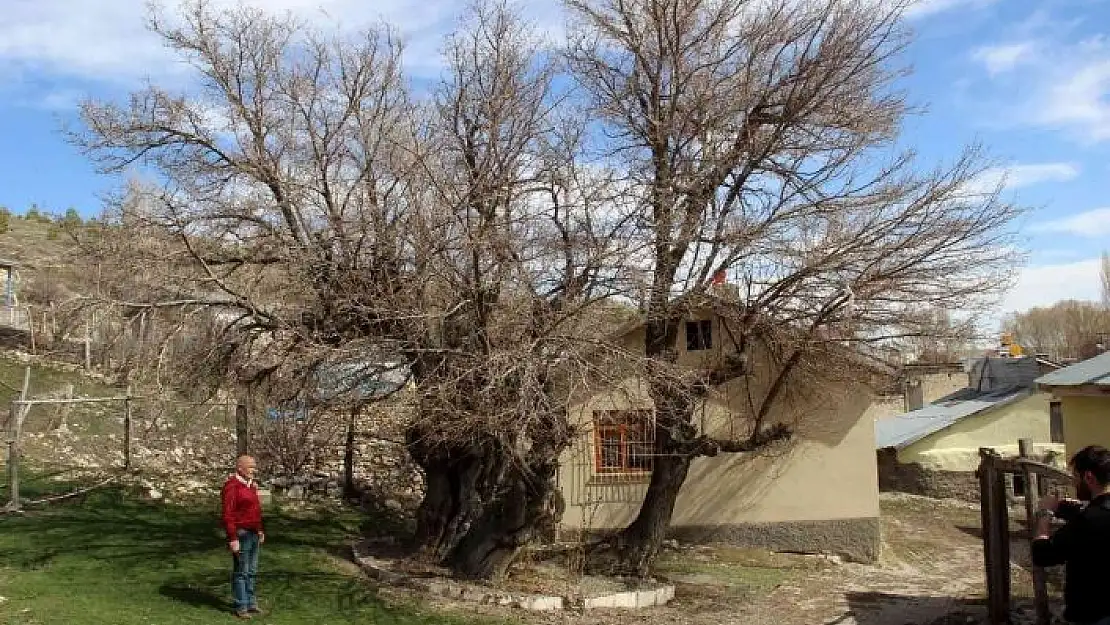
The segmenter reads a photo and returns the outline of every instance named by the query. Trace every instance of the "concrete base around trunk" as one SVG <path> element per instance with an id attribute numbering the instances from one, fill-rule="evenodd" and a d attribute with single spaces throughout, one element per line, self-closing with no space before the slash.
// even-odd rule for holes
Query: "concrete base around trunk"
<path id="1" fill-rule="evenodd" d="M 832 520 L 702 526 L 683 526 L 670 528 L 669 535 L 682 542 L 701 543 L 723 543 L 782 552 L 793 552 L 835 555 L 854 562 L 871 563 L 877 560 L 880 551 L 881 537 L 881 526 L 879 517 Z"/>
<path id="2" fill-rule="evenodd" d="M 360 543 L 352 545 L 352 560 L 371 578 L 379 582 L 456 600 L 479 604 L 510 606 L 532 611 L 558 611 L 577 607 L 585 610 L 598 609 L 639 609 L 665 605 L 675 598 L 675 587 L 671 583 L 621 592 L 585 596 L 565 597 L 557 595 L 528 594 L 503 592 L 490 588 L 443 578 L 427 578 L 417 577 L 392 570 L 390 561 L 369 555 Z"/>

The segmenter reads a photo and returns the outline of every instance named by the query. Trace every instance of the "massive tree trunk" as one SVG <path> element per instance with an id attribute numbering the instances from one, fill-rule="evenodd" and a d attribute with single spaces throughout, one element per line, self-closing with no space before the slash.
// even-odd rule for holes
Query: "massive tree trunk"
<path id="1" fill-rule="evenodd" d="M 414 545 L 422 557 L 450 568 L 456 576 L 471 579 L 495 579 L 504 576 L 520 551 L 554 521 L 558 513 L 560 500 L 555 481 L 559 455 L 570 441 L 537 445 L 520 456 L 513 456 L 511 450 L 492 438 L 477 440 L 467 446 L 425 445 L 414 428 L 408 434 L 410 452 L 426 473 L 426 493 L 417 513 Z"/>
<path id="2" fill-rule="evenodd" d="M 481 513 L 487 501 L 493 498 L 504 466 L 489 444 L 476 441 L 470 446 L 428 443 L 421 440 L 415 429 L 409 429 L 408 444 L 413 458 L 425 473 L 426 490 L 416 515 L 415 545 L 422 557 L 438 563 L 451 553 Z"/>
<path id="3" fill-rule="evenodd" d="M 618 567 L 623 574 L 646 577 L 650 572 L 670 524 L 677 498 L 687 476 L 697 443 L 698 432 L 693 423 L 693 400 L 671 384 L 655 382 L 651 384 L 652 395 L 656 408 L 655 451 L 650 482 L 638 515 L 618 536 Z"/>
<path id="4" fill-rule="evenodd" d="M 735 342 L 739 356 L 722 363 L 703 379 L 690 379 L 677 370 L 674 346 L 680 321 L 673 319 L 668 322 L 649 322 L 646 329 L 646 353 L 653 363 L 648 372 L 649 392 L 655 408 L 655 436 L 653 466 L 650 482 L 637 517 L 617 536 L 618 568 L 624 574 L 646 577 L 650 573 L 671 522 L 678 496 L 694 459 L 701 456 L 714 456 L 721 452 L 738 453 L 758 449 L 772 442 L 789 438 L 791 431 L 782 424 L 764 428 L 766 412 L 796 360 L 792 358 L 772 385 L 754 421 L 752 433 L 744 441 L 718 440 L 699 430 L 695 424 L 695 411 L 711 385 L 719 384 L 744 374 L 745 368 L 744 341 Z"/>
<path id="5" fill-rule="evenodd" d="M 645 353 L 650 360 L 661 364 L 649 368 L 649 392 L 655 407 L 655 438 L 652 476 L 643 502 L 636 519 L 617 536 L 618 568 L 621 573 L 643 577 L 648 574 L 668 529 L 678 494 L 686 478 L 692 458 L 687 452 L 698 433 L 693 423 L 693 401 L 670 372 L 677 358 L 674 348 L 679 320 L 672 318 L 649 321 L 645 329 Z M 663 308 L 657 301 L 657 309 Z"/>
<path id="6" fill-rule="evenodd" d="M 554 477 L 558 465 L 553 461 L 548 461 L 525 469 L 515 468 L 507 473 L 493 501 L 486 506 L 482 515 L 465 535 L 447 559 L 448 566 L 458 575 L 472 579 L 499 579 L 503 578 L 523 547 L 539 535 L 553 517 L 558 496 Z"/>

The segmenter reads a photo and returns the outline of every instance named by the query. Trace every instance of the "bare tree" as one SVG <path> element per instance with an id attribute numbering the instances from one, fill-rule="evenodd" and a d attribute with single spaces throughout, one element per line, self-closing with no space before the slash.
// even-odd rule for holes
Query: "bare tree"
<path id="1" fill-rule="evenodd" d="M 429 491 L 418 513 L 417 537 L 424 551 L 470 577 L 489 577 L 503 574 L 516 553 L 550 521 L 558 508 L 555 478 L 559 456 L 572 439 L 566 407 L 589 383 L 607 379 L 614 369 L 600 366 L 606 359 L 595 339 L 600 320 L 599 304 L 621 289 L 629 220 L 611 193 L 606 172 L 578 166 L 583 124 L 573 109 L 559 107 L 563 96 L 555 90 L 553 62 L 519 16 L 504 4 L 478 4 L 447 47 L 448 76 L 435 95 L 424 163 L 428 188 L 438 212 L 418 244 L 431 279 L 420 308 L 451 311 L 440 324 L 423 317 L 407 333 L 420 339 L 421 350 L 413 355 L 415 376 L 421 391 L 420 419 L 408 430 L 409 449 L 426 473 Z"/>
<path id="2" fill-rule="evenodd" d="M 607 140 L 603 157 L 626 173 L 626 185 L 641 207 L 638 235 L 649 250 L 644 353 L 652 365 L 649 387 L 655 406 L 655 462 L 646 497 L 635 520 L 618 537 L 621 568 L 643 576 L 650 570 L 692 460 L 701 455 L 752 450 L 790 435 L 790 423 L 772 423 L 769 417 L 800 380 L 797 375 L 826 354 L 859 351 L 885 339 L 922 334 L 920 308 L 980 311 L 1011 277 L 1010 225 L 1017 209 L 998 202 L 995 193 L 974 193 L 972 183 L 985 166 L 972 150 L 950 167 L 922 173 L 910 154 L 891 154 L 907 105 L 895 87 L 897 55 L 905 42 L 899 3 L 828 0 L 814 2 L 721 0 L 566 0 L 579 33 L 568 51 L 571 67 Z M 716 383 L 753 376 L 747 364 L 758 345 L 774 345 L 774 373 L 758 385 L 742 439 L 717 441 L 699 432 L 692 417 L 697 404 Z M 675 344 L 684 316 L 699 306 L 712 306 L 725 318 L 739 357 L 698 372 L 680 372 Z M 720 271 L 740 284 L 739 302 L 717 297 L 708 287 Z"/>
<path id="3" fill-rule="evenodd" d="M 1110 310 L 1110 252 L 1104 252 L 1102 256 L 1101 269 L 1101 289 L 1103 306 Z"/>
<path id="4" fill-rule="evenodd" d="M 1087 358 L 1097 354 L 1096 345 L 1110 337 L 1110 312 L 1093 302 L 1066 300 L 1047 307 L 1035 307 L 1029 310 L 1011 315 L 1003 324 L 1004 330 L 1012 334 L 1014 339 L 1028 353 L 1045 354 L 1059 360 Z"/>
<path id="5" fill-rule="evenodd" d="M 133 95 L 127 107 L 89 101 L 82 110 L 85 127 L 73 139 L 110 173 L 141 163 L 157 171 L 162 182 L 131 192 L 90 249 L 113 264 L 113 288 L 88 303 L 117 312 L 122 325 L 158 323 L 158 347 L 147 351 L 157 362 L 180 370 L 200 364 L 214 382 L 248 387 L 276 402 L 308 399 L 334 409 L 338 424 L 347 423 L 367 396 L 353 391 L 323 398 L 318 391 L 321 372 L 343 370 L 352 389 L 380 374 L 385 362 L 404 361 L 417 388 L 417 411 L 404 425 L 409 451 L 426 472 L 427 492 L 417 515 L 420 552 L 469 577 L 497 577 L 559 510 L 553 474 L 572 433 L 566 417 L 567 403 L 609 372 L 610 351 L 595 338 L 606 317 L 602 304 L 622 288 L 632 211 L 623 209 L 606 168 L 578 166 L 585 124 L 554 88 L 552 58 L 522 20 L 503 4 L 476 4 L 470 19 L 448 45 L 446 79 L 430 100 L 416 100 L 405 90 L 399 48 L 388 29 L 375 29 L 353 38 L 330 37 L 247 8 L 219 12 L 196 0 L 187 4 L 178 25 L 155 14 L 150 27 L 195 67 L 202 81 L 198 92 L 173 95 L 155 86 Z M 171 350 L 171 336 L 189 337 Z"/>

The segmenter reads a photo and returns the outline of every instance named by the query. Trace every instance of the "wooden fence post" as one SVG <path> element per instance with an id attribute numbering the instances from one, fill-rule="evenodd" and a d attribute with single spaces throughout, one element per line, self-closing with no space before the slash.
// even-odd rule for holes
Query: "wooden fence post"
<path id="1" fill-rule="evenodd" d="M 20 440 L 23 420 L 31 406 L 15 402 L 11 402 L 8 423 L 8 434 L 7 465 L 9 493 L 9 501 L 5 508 L 5 512 L 19 512 L 21 508 L 21 503 L 19 483 Z M 26 366 L 23 383 L 19 399 L 24 402 L 28 397 L 31 372 L 31 366 Z"/>
<path id="2" fill-rule="evenodd" d="M 129 384 L 127 388 L 126 398 L 124 402 L 125 406 L 124 423 L 124 470 L 130 470 L 132 462 L 131 458 L 132 454 L 132 388 Z"/>
<path id="3" fill-rule="evenodd" d="M 9 493 L 9 501 L 4 510 L 6 512 L 16 512 L 20 510 L 19 482 L 18 474 L 19 452 L 18 445 L 17 424 L 19 408 L 17 403 L 11 402 L 7 431 L 7 477 Z"/>
<path id="4" fill-rule="evenodd" d="M 84 365 L 86 371 L 92 371 L 91 352 L 91 334 L 89 321 L 86 318 L 85 325 L 84 348 Z"/>
<path id="5" fill-rule="evenodd" d="M 989 621 L 993 625 L 1003 625 L 1009 623 L 1010 583 L 1009 576 L 1009 541 L 1007 505 L 1005 487 L 1004 472 L 998 470 L 997 463 L 998 456 L 991 448 L 980 448 L 981 461 L 978 473 L 980 484 L 980 498 L 984 552 Z"/>
<path id="6" fill-rule="evenodd" d="M 1042 490 L 1040 477 L 1026 465 L 1023 469 L 1023 478 L 1025 482 L 1025 503 L 1030 543 L 1036 536 L 1036 521 L 1037 499 Z M 1032 564 L 1032 575 L 1034 590 L 1034 602 L 1037 625 L 1050 625 L 1051 616 L 1049 606 L 1046 576 L 1043 568 Z M 1019 456 L 1023 459 L 1032 459 L 1032 439 L 1019 439 Z"/>

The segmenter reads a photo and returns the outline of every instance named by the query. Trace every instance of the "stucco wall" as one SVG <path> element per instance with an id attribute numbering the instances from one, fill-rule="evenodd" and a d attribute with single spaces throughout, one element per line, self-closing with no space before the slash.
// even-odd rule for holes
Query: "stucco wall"
<path id="1" fill-rule="evenodd" d="M 1110 397 L 1069 396 L 1065 395 L 1060 397 L 1064 426 L 1065 446 L 1069 457 L 1083 447 L 1094 444 L 1110 447 Z"/>
<path id="2" fill-rule="evenodd" d="M 874 420 L 865 417 L 873 399 L 869 390 L 838 385 L 792 397 L 771 418 L 791 422 L 796 430 L 795 441 L 758 454 L 723 454 L 715 458 L 696 458 L 676 504 L 671 530 L 675 536 L 723 539 L 755 546 L 804 551 L 829 551 L 860 560 L 871 560 L 878 554 L 878 485 L 874 462 Z M 562 529 L 596 531 L 623 527 L 635 517 L 646 491 L 647 475 L 621 478 L 594 475 L 593 411 L 652 406 L 643 382 L 632 377 L 613 390 L 597 394 L 572 410 L 571 417 L 583 435 L 563 456 L 559 476 L 566 503 Z M 736 382 L 718 390 L 697 412 L 698 427 L 719 437 L 744 437 L 748 423 L 744 416 L 748 389 Z"/>
<path id="3" fill-rule="evenodd" d="M 868 407 L 865 417 L 868 421 L 873 421 L 892 418 L 905 412 L 905 397 L 900 395 L 888 395 L 875 398 L 875 401 Z"/>
<path id="4" fill-rule="evenodd" d="M 923 389 L 923 398 L 926 405 L 967 387 L 968 383 L 968 375 L 964 372 L 942 372 L 926 374 L 920 377 Z"/>
<path id="5" fill-rule="evenodd" d="M 957 471 L 974 471 L 978 464 L 978 449 L 982 447 L 998 448 L 1004 454 L 1003 448 L 1016 446 L 1018 440 L 1029 437 L 1035 444 L 1046 445 L 1051 443 L 1049 423 L 1049 405 L 1051 397 L 1046 393 L 1037 393 L 1024 399 L 982 414 L 970 417 L 899 450 L 898 461 L 907 464 L 916 463 L 934 470 Z"/>

